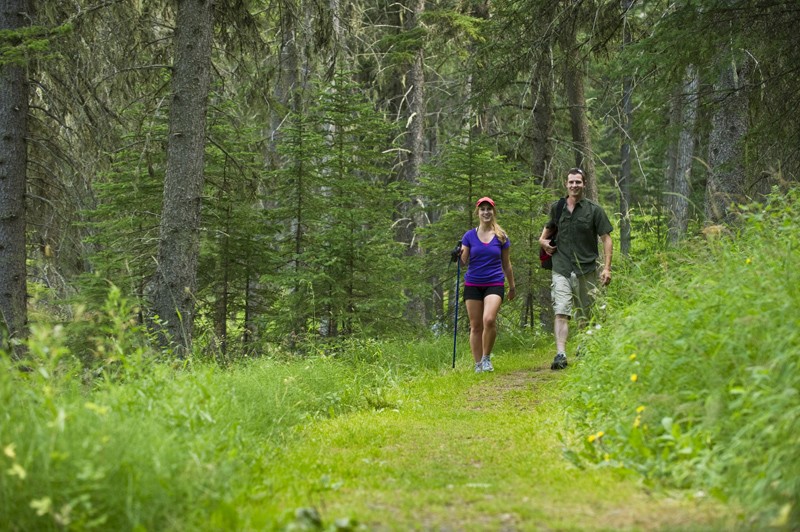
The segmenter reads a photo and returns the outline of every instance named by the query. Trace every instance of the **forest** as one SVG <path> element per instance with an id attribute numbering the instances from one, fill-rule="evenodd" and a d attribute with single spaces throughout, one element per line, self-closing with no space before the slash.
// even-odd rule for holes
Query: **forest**
<path id="1" fill-rule="evenodd" d="M 310 416 L 334 417 L 357 402 L 394 405 L 390 373 L 404 364 L 388 355 L 392 345 L 438 346 L 468 333 L 466 319 L 456 322 L 458 273 L 449 255 L 466 229 L 477 226 L 474 203 L 491 195 L 510 239 L 518 299 L 502 308 L 502 335 L 517 349 L 545 344 L 552 331 L 549 272 L 539 268 L 539 239 L 550 205 L 564 194 L 565 170 L 580 166 L 587 175 L 587 196 L 607 209 L 614 226 L 615 286 L 609 296 L 624 314 L 657 298 L 634 292 L 657 280 L 690 302 L 701 283 L 682 290 L 661 278 L 699 256 L 738 261 L 738 242 L 758 241 L 759 231 L 781 231 L 780 251 L 767 251 L 779 272 L 798 257 L 792 216 L 800 166 L 800 98 L 796 89 L 800 59 L 800 4 L 783 0 L 79 0 L 67 2 L 0 0 L 0 350 L 3 354 L 4 404 L 20 401 L 17 412 L 28 412 L 20 384 L 61 424 L 55 389 L 82 396 L 107 386 L 134 386 L 127 391 L 102 391 L 133 410 L 137 390 L 150 398 L 167 374 L 191 381 L 193 398 L 176 393 L 176 401 L 204 401 L 204 370 L 236 380 L 254 364 L 324 364 L 318 360 L 355 358 L 371 367 L 364 389 L 335 390 L 339 368 L 307 394 L 315 397 Z M 59 528 L 128 527 L 162 528 L 170 518 L 127 511 L 127 522 L 88 504 L 89 491 L 78 491 L 56 512 L 55 501 L 24 492 Z M 776 474 L 761 479 L 768 518 L 780 526 L 798 524 L 798 482 Z M 586 399 L 581 376 L 570 376 L 564 390 L 586 404 L 575 423 L 587 430 L 621 407 L 623 392 L 605 402 Z M 629 431 L 616 433 L 632 450 L 616 464 L 647 475 L 645 463 L 670 454 Z M 11 444 L 29 423 L 9 413 L 0 438 L 8 463 L 0 492 L 10 495 L 19 448 Z M 664 416 L 657 424 L 675 440 L 707 437 L 695 419 Z M 623 328 L 583 339 L 628 360 L 635 340 L 604 340 L 638 332 Z M 285 436 L 306 414 L 294 413 L 264 431 Z M 575 463 L 605 461 L 594 445 L 569 455 Z M 718 383 L 744 401 L 744 376 Z M 786 384 L 787 411 L 798 411 L 795 383 Z M 42 470 L 56 468 L 58 452 L 53 446 Z M 789 333 L 782 354 L 797 348 L 797 333 Z M 684 407 L 705 393 L 701 388 L 681 398 Z M 791 465 L 796 457 L 789 450 L 775 463 Z M 613 370 L 597 361 L 595 379 Z M 36 526 L 18 515 L 15 530 Z M 708 472 L 707 485 L 716 486 L 722 475 Z M 718 325 L 682 317 L 700 329 Z M 687 475 L 671 482 L 682 488 L 692 485 Z M 715 488 L 728 501 L 742 495 Z M 206 423 L 187 414 L 187 426 Z M 38 464 L 33 443 L 26 456 Z M 750 338 L 738 343 L 750 354 Z"/>
<path id="2" fill-rule="evenodd" d="M 302 350 L 320 339 L 416 332 L 447 324 L 447 254 L 465 229 L 476 224 L 471 207 L 478 197 L 492 195 L 503 207 L 499 218 L 512 236 L 521 297 L 520 326 L 541 323 L 543 279 L 534 260 L 548 203 L 563 192 L 563 171 L 577 165 L 590 175 L 588 193 L 616 214 L 620 253 L 634 256 L 671 245 L 705 224 L 725 222 L 732 205 L 794 181 L 797 165 L 796 31 L 799 10 L 792 2 L 503 2 L 417 2 L 112 2 L 68 4 L 3 2 L 2 188 L 2 306 L 7 340 L 22 337 L 35 312 L 69 321 L 68 301 L 79 301 L 90 311 L 101 305 L 112 284 L 141 305 L 138 319 L 158 333 L 162 348 L 201 352 L 225 360 L 276 349 Z"/>

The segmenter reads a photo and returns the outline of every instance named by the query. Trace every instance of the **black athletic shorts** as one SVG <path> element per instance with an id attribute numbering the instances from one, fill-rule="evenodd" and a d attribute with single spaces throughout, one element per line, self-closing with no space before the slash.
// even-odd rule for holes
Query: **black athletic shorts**
<path id="1" fill-rule="evenodd" d="M 504 298 L 504 286 L 500 285 L 496 286 L 476 286 L 464 285 L 464 300 L 478 300 L 483 301 L 487 295 L 495 294 L 500 296 L 502 301 Z"/>

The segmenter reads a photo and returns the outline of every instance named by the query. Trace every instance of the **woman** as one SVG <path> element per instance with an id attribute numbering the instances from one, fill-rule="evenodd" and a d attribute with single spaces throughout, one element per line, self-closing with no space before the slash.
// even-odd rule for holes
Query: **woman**
<path id="1" fill-rule="evenodd" d="M 468 266 L 464 279 L 464 298 L 470 322 L 470 347 L 475 363 L 475 372 L 492 371 L 491 354 L 497 333 L 496 320 L 498 312 L 504 297 L 504 282 L 507 277 L 509 284 L 508 300 L 513 300 L 516 295 L 513 273 L 510 258 L 510 241 L 496 220 L 495 202 L 490 197 L 483 197 L 476 202 L 476 213 L 480 221 L 479 227 L 467 231 L 462 239 L 461 258 L 462 263 Z"/>

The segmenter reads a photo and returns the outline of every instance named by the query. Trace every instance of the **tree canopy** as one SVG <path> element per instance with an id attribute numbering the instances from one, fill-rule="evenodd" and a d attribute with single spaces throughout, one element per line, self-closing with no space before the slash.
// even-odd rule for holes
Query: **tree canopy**
<path id="1" fill-rule="evenodd" d="M 139 303 L 138 319 L 168 334 L 167 348 L 199 342 L 200 349 L 224 357 L 285 347 L 302 351 L 316 342 L 351 336 L 420 332 L 446 322 L 447 258 L 451 247 L 470 225 L 474 198 L 489 194 L 502 199 L 501 216 L 512 240 L 526 308 L 509 307 L 510 315 L 547 315 L 547 305 L 535 303 L 548 281 L 535 266 L 535 235 L 551 202 L 563 193 L 563 171 L 577 163 L 589 173 L 590 193 L 616 215 L 625 253 L 634 256 L 671 246 L 706 224 L 733 223 L 737 205 L 795 181 L 798 168 L 798 97 L 792 83 L 798 66 L 797 5 L 785 1 L 619 2 L 478 1 L 324 2 L 313 0 L 215 1 L 209 20 L 209 84 L 204 90 L 194 34 L 188 51 L 181 51 L 181 1 L 52 4 L 35 1 L 3 3 L 3 13 L 24 13 L 25 26 L 5 24 L 0 35 L 4 97 L 25 95 L 27 122 L 3 122 L 12 133 L 27 140 L 26 158 L 6 144 L 1 149 L 5 169 L 15 164 L 25 190 L 24 259 L 5 248 L 0 253 L 26 271 L 29 287 L 3 280 L 3 291 L 29 296 L 56 319 L 69 319 L 69 304 L 101 306 L 110 285 Z M 205 106 L 182 109 L 187 96 L 177 84 L 182 71 Z M 192 134 L 201 151 L 179 151 L 176 144 Z M 181 217 L 175 194 L 187 194 L 191 217 Z M 7 315 L 5 329 L 25 331 Z M 14 85 L 14 73 L 24 73 L 25 87 Z M 15 192 L 0 189 L 7 202 Z"/>

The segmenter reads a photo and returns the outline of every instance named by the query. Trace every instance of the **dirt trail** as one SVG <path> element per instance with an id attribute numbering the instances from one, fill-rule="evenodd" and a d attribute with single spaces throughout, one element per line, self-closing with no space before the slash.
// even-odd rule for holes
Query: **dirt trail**
<path id="1" fill-rule="evenodd" d="M 563 458 L 559 432 L 564 430 L 564 412 L 556 383 L 563 373 L 550 371 L 545 361 L 508 363 L 499 360 L 494 374 L 447 373 L 416 385 L 401 409 L 358 413 L 321 422 L 310 428 L 304 445 L 285 458 L 301 471 L 316 471 L 338 487 L 325 493 L 322 507 L 326 522 L 349 515 L 370 530 L 481 531 L 596 530 L 726 530 L 728 521 L 720 507 L 707 499 L 695 500 L 685 494 L 653 493 L 642 487 L 637 478 L 607 469 L 579 470 Z"/>

